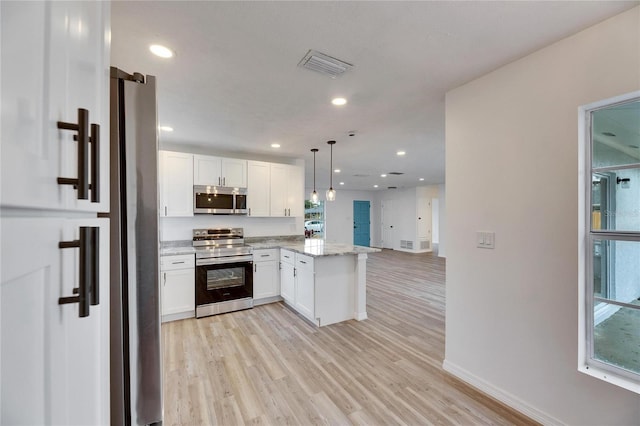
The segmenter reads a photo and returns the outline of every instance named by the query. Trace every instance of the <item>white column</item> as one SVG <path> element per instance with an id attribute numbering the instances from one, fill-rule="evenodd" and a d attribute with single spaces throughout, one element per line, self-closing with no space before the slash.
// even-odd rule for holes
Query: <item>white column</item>
<path id="1" fill-rule="evenodd" d="M 366 304 L 366 266 L 367 254 L 363 253 L 357 255 L 355 285 L 355 309 L 356 309 L 354 317 L 359 321 L 367 319 Z"/>

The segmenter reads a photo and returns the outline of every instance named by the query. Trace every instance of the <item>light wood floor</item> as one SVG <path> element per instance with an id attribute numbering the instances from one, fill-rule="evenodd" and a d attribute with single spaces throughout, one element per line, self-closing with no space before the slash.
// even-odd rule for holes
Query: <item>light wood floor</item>
<path id="1" fill-rule="evenodd" d="M 526 418 L 449 376 L 441 367 L 444 355 L 444 260 L 428 254 L 417 255 L 386 250 L 369 256 L 367 303 L 369 320 L 359 322 L 354 320 L 317 329 L 280 303 L 265 305 L 249 310 L 199 319 L 192 319 L 163 324 L 165 425 L 214 425 L 265 424 L 279 425 L 346 424 L 384 425 L 400 424 L 417 425 L 442 424 L 535 424 Z"/>

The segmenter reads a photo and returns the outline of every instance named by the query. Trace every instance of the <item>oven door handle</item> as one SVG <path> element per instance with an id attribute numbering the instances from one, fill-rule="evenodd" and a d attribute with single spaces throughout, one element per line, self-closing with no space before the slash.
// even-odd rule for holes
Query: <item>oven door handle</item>
<path id="1" fill-rule="evenodd" d="M 217 258 L 197 259 L 196 262 L 196 266 L 213 265 L 233 263 L 242 262 L 252 262 L 254 256 L 250 255 L 242 255 L 238 256 L 230 256 Z"/>

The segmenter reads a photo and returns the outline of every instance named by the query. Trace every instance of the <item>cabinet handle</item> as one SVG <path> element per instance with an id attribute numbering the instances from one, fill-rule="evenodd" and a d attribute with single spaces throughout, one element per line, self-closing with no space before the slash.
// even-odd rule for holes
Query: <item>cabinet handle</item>
<path id="1" fill-rule="evenodd" d="M 226 177 L 221 178 L 223 179 L 223 186 L 226 186 Z"/>
<path id="2" fill-rule="evenodd" d="M 306 264 L 308 262 L 300 260 L 299 262 L 303 264 Z"/>
<path id="3" fill-rule="evenodd" d="M 91 190 L 91 201 L 96 203 L 100 201 L 100 126 L 97 124 L 91 124 L 91 131 L 90 142 L 92 143 L 91 162 L 91 183 L 89 186 Z"/>
<path id="4" fill-rule="evenodd" d="M 251 216 L 251 208 L 248 208 L 248 216 Z"/>
<path id="5" fill-rule="evenodd" d="M 166 273 L 167 272 L 163 273 L 163 286 L 166 286 Z"/>
<path id="6" fill-rule="evenodd" d="M 186 262 L 184 261 L 180 261 L 176 262 L 172 262 L 172 264 L 176 265 L 177 264 L 183 264 Z"/>
<path id="7" fill-rule="evenodd" d="M 164 216 L 167 216 L 167 206 L 165 206 L 164 209 L 164 214 L 165 212 Z"/>
<path id="8" fill-rule="evenodd" d="M 257 263 L 254 263 L 254 272 L 258 273 L 257 272 Z"/>
<path id="9" fill-rule="evenodd" d="M 221 184 L 221 177 L 219 177 L 218 180 L 218 186 L 222 185 Z"/>
<path id="10" fill-rule="evenodd" d="M 293 272 L 294 277 L 296 277 L 297 273 L 297 268 L 294 267 Z"/>
<path id="11" fill-rule="evenodd" d="M 282 264 L 283 263 L 279 262 L 279 270 L 283 269 L 282 268 Z"/>
<path id="12" fill-rule="evenodd" d="M 268 257 L 271 255 L 267 254 L 262 254 L 261 257 Z"/>
<path id="13" fill-rule="evenodd" d="M 73 293 L 78 296 L 60 297 L 58 301 L 59 305 L 74 303 L 79 303 L 79 317 L 89 317 L 90 305 L 99 305 L 99 270 L 98 266 L 99 250 L 98 246 L 99 242 L 99 228 L 95 227 L 80 227 L 80 236 L 79 240 L 59 242 L 58 247 L 62 249 L 67 248 L 79 248 L 79 287 L 73 289 Z"/>
<path id="14" fill-rule="evenodd" d="M 57 124 L 58 129 L 78 132 L 74 138 L 77 142 L 77 168 L 78 178 L 68 178 L 58 177 L 57 182 L 61 185 L 73 185 L 77 192 L 77 197 L 79 200 L 88 199 L 89 182 L 88 181 L 88 155 L 89 133 L 88 129 L 89 113 L 87 109 L 79 108 L 77 123 L 71 123 L 58 121 Z"/>

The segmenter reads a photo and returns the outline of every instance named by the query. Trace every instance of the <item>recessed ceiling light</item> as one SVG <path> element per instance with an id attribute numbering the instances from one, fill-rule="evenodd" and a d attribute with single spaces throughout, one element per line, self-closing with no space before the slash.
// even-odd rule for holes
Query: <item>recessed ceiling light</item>
<path id="1" fill-rule="evenodd" d="M 347 102 L 348 101 L 344 98 L 339 97 L 337 98 L 332 99 L 332 104 L 338 106 L 342 106 L 346 104 Z"/>
<path id="2" fill-rule="evenodd" d="M 272 143 L 271 146 L 273 148 L 280 148 L 281 145 L 277 143 Z"/>
<path id="3" fill-rule="evenodd" d="M 336 169 L 335 168 L 334 173 L 340 173 L 341 171 L 341 169 Z"/>
<path id="4" fill-rule="evenodd" d="M 173 51 L 166 47 L 161 45 L 153 44 L 155 45 L 150 45 L 149 50 L 155 55 L 164 58 L 170 58 L 174 55 Z"/>
<path id="5" fill-rule="evenodd" d="M 422 178 L 419 178 L 419 181 L 423 181 L 426 179 Z"/>
<path id="6" fill-rule="evenodd" d="M 171 132 L 175 130 L 172 127 L 168 126 L 159 126 L 159 130 L 167 132 Z"/>
<path id="7" fill-rule="evenodd" d="M 380 177 L 384 177 L 383 178 L 388 176 L 385 174 L 381 174 Z"/>
<path id="8" fill-rule="evenodd" d="M 403 156 L 407 153 L 404 151 L 397 151 L 397 156 Z"/>
<path id="9" fill-rule="evenodd" d="M 378 185 L 377 184 L 372 186 L 375 188 L 378 188 Z"/>
<path id="10" fill-rule="evenodd" d="M 342 182 L 339 182 L 340 185 L 344 185 L 346 183 Z"/>

